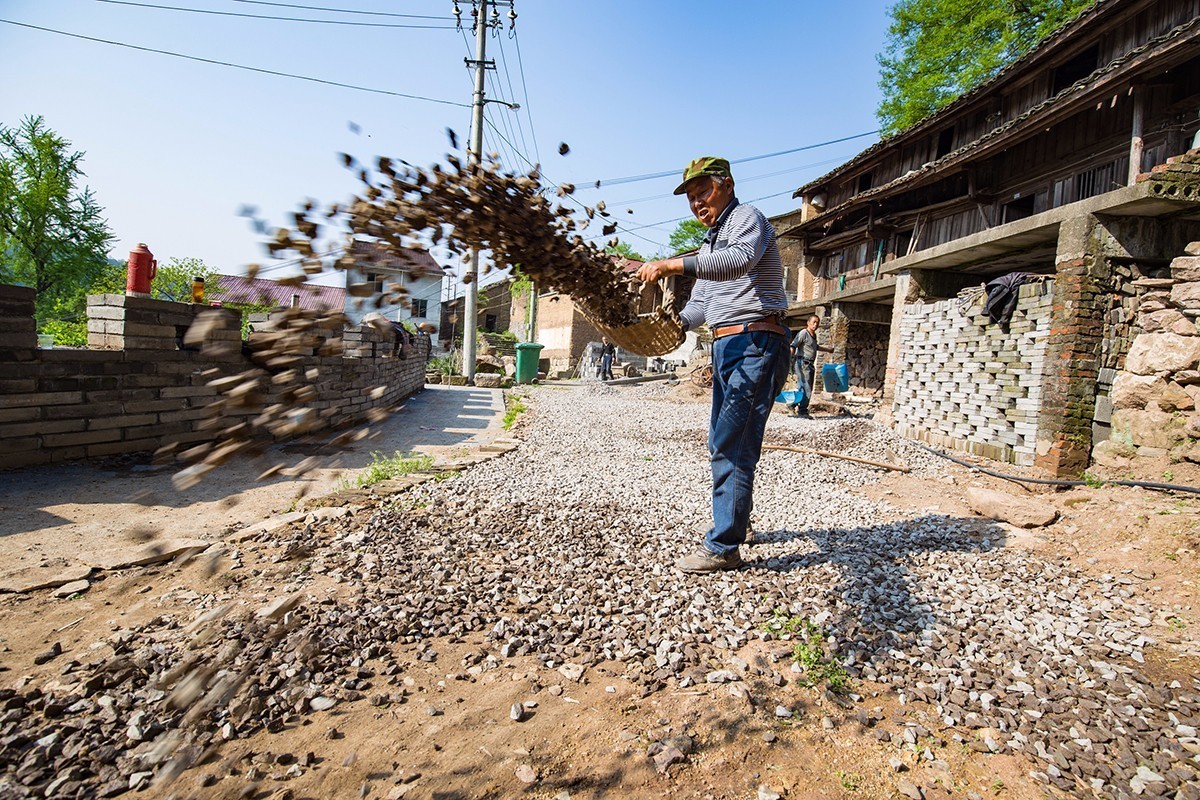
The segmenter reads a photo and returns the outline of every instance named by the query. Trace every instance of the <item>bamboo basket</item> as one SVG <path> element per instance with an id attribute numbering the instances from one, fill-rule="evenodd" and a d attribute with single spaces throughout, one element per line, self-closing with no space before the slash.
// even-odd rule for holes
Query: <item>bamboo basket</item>
<path id="1" fill-rule="evenodd" d="M 674 350 L 682 344 L 685 338 L 682 326 L 674 320 L 653 314 L 640 314 L 637 322 L 629 325 L 613 327 L 600 323 L 583 307 L 579 305 L 579 309 L 600 332 L 606 335 L 619 347 L 645 357 L 661 356 Z"/>

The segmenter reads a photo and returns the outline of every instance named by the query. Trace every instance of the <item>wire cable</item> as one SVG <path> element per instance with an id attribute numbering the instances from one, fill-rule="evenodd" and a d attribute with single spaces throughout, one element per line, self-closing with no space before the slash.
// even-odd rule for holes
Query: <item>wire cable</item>
<path id="1" fill-rule="evenodd" d="M 649 239 L 623 227 L 614 221 L 612 224 L 617 225 L 617 229 L 658 247 L 660 243 Z M 565 194 L 566 199 L 575 204 L 581 208 L 585 208 L 584 204 L 571 194 Z M 532 162 L 521 152 L 517 150 L 518 156 L 531 168 L 540 168 Z M 489 124 L 500 138 L 504 139 L 503 135 L 490 120 L 484 119 Z M 559 186 L 542 171 L 540 174 L 548 181 L 555 186 Z M 600 237 L 584 237 L 594 239 Z"/>
<path id="2" fill-rule="evenodd" d="M 515 100 L 516 96 L 512 81 L 508 64 L 508 57 L 503 45 L 504 36 L 497 36 L 501 58 L 499 60 L 504 72 L 505 78 L 508 88 L 508 96 Z M 514 118 L 518 131 L 521 144 L 524 151 L 529 152 L 529 147 L 524 132 L 520 113 L 515 113 Z M 497 74 L 497 83 L 500 77 Z"/>
<path id="3" fill-rule="evenodd" d="M 535 156 L 538 162 L 541 162 L 540 150 L 538 144 L 530 108 L 529 107 L 529 95 L 527 87 L 520 45 L 520 39 L 514 27 L 512 32 L 518 58 L 518 62 L 525 103 L 524 106 L 529 121 L 531 138 L 533 139 Z"/>
<path id="4" fill-rule="evenodd" d="M 320 24 L 378 28 L 396 28 L 442 30 L 450 30 L 453 26 L 448 25 L 423 25 L 396 23 L 383 23 L 340 20 L 325 20 L 267 15 L 262 15 L 234 12 L 159 5 L 135 2 L 131 0 L 96 0 L 102 3 L 150 9 L 207 14 L 219 16 L 279 21 L 287 21 Z"/>
<path id="5" fill-rule="evenodd" d="M 1016 482 L 1063 487 L 1072 487 L 1089 485 L 1089 481 L 1075 480 L 1038 479 L 1003 473 L 973 464 L 926 445 L 920 442 L 912 441 L 916 446 L 938 456 L 977 472 L 1002 479 Z M 1154 482 L 1119 480 L 1096 479 L 1105 484 L 1111 485 L 1200 494 L 1200 488 L 1184 485 Z"/>
<path id="6" fill-rule="evenodd" d="M 83 40 L 168 56 L 203 63 L 221 66 L 253 72 L 360 91 L 451 106 L 470 108 L 469 104 L 423 96 L 361 86 L 306 76 L 183 54 L 170 51 L 146 47 L 53 29 L 6 19 L 0 19 L 0 23 L 8 24 Z"/>
<path id="7" fill-rule="evenodd" d="M 234 1 L 248 4 L 306 10 L 311 10 L 327 12 L 387 17 L 394 18 L 408 18 L 442 20 L 450 21 L 455 18 L 446 16 L 421 15 L 359 10 L 354 10 L 276 2 L 269 2 L 265 0 L 234 0 Z"/>
<path id="8" fill-rule="evenodd" d="M 879 134 L 879 129 L 854 135 L 780 151 L 730 160 L 730 164 L 741 164 L 805 151 Z M 601 185 L 616 185 L 668 177 L 677 176 L 682 172 L 679 168 L 665 171 L 604 180 L 600 181 Z M 576 185 L 587 186 L 596 183 L 596 181 L 579 181 Z"/>

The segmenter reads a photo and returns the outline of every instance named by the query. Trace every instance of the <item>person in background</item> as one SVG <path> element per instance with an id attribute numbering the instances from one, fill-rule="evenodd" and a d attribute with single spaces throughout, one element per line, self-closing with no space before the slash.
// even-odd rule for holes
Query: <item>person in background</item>
<path id="1" fill-rule="evenodd" d="M 809 418 L 809 405 L 815 385 L 815 363 L 818 352 L 832 353 L 833 349 L 817 344 L 817 333 L 820 323 L 820 317 L 814 314 L 808 317 L 805 328 L 795 335 L 791 342 L 791 351 L 797 375 L 797 391 L 803 395 L 797 404 L 789 404 L 789 413 L 793 416 Z"/>
<path id="2" fill-rule="evenodd" d="M 602 339 L 602 346 L 600 352 L 599 373 L 598 377 L 602 380 L 613 380 L 612 367 L 613 361 L 615 357 L 615 347 L 606 335 Z"/>

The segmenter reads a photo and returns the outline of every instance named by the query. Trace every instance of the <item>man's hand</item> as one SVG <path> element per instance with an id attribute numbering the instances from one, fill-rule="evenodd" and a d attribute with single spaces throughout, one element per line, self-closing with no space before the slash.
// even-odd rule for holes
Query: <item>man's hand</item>
<path id="1" fill-rule="evenodd" d="M 673 275 L 680 275 L 683 271 L 683 262 L 681 258 L 646 262 L 638 270 L 637 277 L 644 282 L 649 283 Z"/>

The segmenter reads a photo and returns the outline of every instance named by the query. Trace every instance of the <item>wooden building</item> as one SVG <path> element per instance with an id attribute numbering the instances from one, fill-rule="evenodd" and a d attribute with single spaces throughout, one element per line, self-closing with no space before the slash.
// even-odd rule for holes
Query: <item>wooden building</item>
<path id="1" fill-rule="evenodd" d="M 919 123 L 869 148 L 838 168 L 796 190 L 801 207 L 774 219 L 789 276 L 792 321 L 816 310 L 824 316 L 836 359 L 848 360 L 856 389 L 881 395 L 887 416 L 914 436 L 1063 474 L 1085 467 L 1092 439 L 1107 436 L 1106 382 L 1123 363 L 1140 288 L 1146 290 L 1189 241 L 1200 237 L 1196 168 L 1178 159 L 1167 177 L 1167 160 L 1188 152 L 1200 127 L 1200 0 L 1099 0 L 992 79 Z M 1024 288 L 1017 338 L 999 342 L 998 333 L 965 312 L 954 336 L 921 324 L 944 311 L 936 302 L 956 298 L 966 303 L 981 282 L 1014 271 L 1048 276 L 1041 289 Z M 952 361 L 955 350 L 990 347 L 977 364 L 1005 364 L 1008 357 L 1035 359 L 1031 374 L 1022 378 L 1024 396 L 993 368 L 1005 395 L 985 410 L 959 400 L 971 394 L 970 380 L 913 367 Z M 926 351 L 904 337 L 922 337 Z M 1006 402 L 1023 400 L 1020 414 Z"/>

